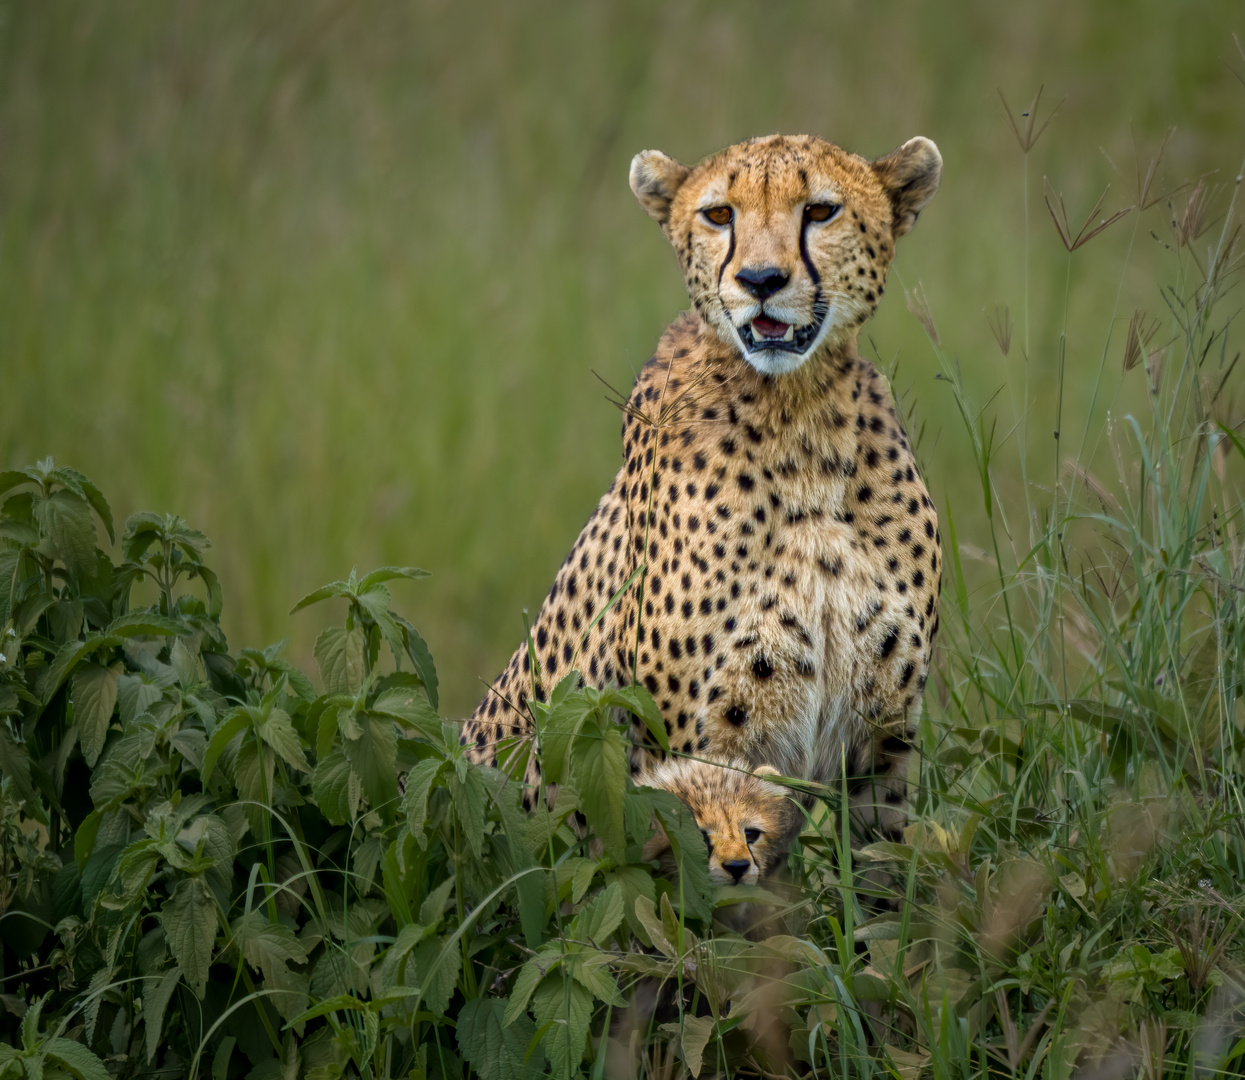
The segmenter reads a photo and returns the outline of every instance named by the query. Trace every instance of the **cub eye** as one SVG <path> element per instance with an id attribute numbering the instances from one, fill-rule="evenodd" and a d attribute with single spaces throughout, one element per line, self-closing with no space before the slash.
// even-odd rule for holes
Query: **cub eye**
<path id="1" fill-rule="evenodd" d="M 814 203 L 805 207 L 805 219 L 814 222 L 825 222 L 836 216 L 841 209 L 841 205 L 830 203 Z"/>
<path id="2" fill-rule="evenodd" d="M 718 206 L 704 209 L 702 212 L 705 218 L 713 224 L 719 226 L 724 226 L 730 223 L 733 217 L 733 210 L 728 206 Z"/>
<path id="3" fill-rule="evenodd" d="M 762 835 L 762 830 L 754 827 L 744 829 L 745 842 L 749 845 L 756 843 Z"/>

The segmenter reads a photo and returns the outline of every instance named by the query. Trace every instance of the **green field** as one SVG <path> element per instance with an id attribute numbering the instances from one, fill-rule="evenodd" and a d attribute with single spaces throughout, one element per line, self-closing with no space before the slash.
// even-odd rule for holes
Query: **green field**
<path id="1" fill-rule="evenodd" d="M 0 466 L 20 465 L 48 455 L 86 471 L 115 494 L 120 509 L 177 510 L 214 540 L 213 562 L 227 586 L 225 624 L 235 647 L 292 636 L 292 654 L 308 662 L 318 622 L 285 618 L 298 595 L 355 565 L 416 564 L 435 574 L 409 601 L 441 668 L 448 715 L 465 715 L 511 650 L 620 458 L 619 419 L 596 376 L 624 387 L 686 300 L 673 257 L 625 184 L 630 155 L 651 146 L 691 161 L 728 142 L 766 131 L 810 131 L 875 157 L 918 132 L 936 140 L 946 160 L 944 188 L 900 250 L 893 287 L 861 346 L 891 367 L 917 416 L 929 485 L 940 508 L 959 505 L 969 453 L 946 386 L 898 285 L 924 285 L 940 334 L 976 402 L 993 399 L 1001 434 L 1024 439 L 1038 480 L 1050 486 L 1056 453 L 1045 419 L 1012 429 L 1027 387 L 1034 417 L 1054 412 L 1059 331 L 1067 324 L 1063 456 L 1077 456 L 1101 357 L 1107 360 L 1093 423 L 1142 405 L 1141 377 L 1121 378 L 1122 333 L 1136 304 L 1163 315 L 1152 267 L 1167 231 L 1165 202 L 1094 240 L 1094 272 L 1067 258 L 1041 200 L 1044 176 L 1082 217 L 1108 182 L 1107 211 L 1133 202 L 1135 136 L 1144 168 L 1170 125 L 1176 125 L 1159 178 L 1165 188 L 1203 175 L 1227 185 L 1240 152 L 1242 86 L 1231 32 L 1245 28 L 1238 3 L 1055 4 L 999 12 L 997 5 L 806 4 L 307 3 L 3 4 L 0 28 L 0 276 Z M 1026 164 L 1004 119 L 997 90 L 1019 111 L 1044 84 L 1042 108 L 1065 101 Z M 982 312 L 1006 303 L 1017 326 L 1010 355 L 1002 358 Z M 966 507 L 960 539 L 985 545 Z"/>
<path id="2" fill-rule="evenodd" d="M 1231 1080 L 1245 1069 L 1245 386 L 1239 361 L 1245 258 L 1245 9 L 1235 2 L 1019 5 L 544 3 L 0 3 L 0 1078 L 347 1080 L 568 1077 L 847 1076 L 870 1080 Z M 560 784 L 556 806 L 520 813 L 518 783 L 465 761 L 457 724 L 507 657 L 620 459 L 619 416 L 603 383 L 624 389 L 685 299 L 673 257 L 625 183 L 631 154 L 653 146 L 690 161 L 740 137 L 811 130 L 873 157 L 920 133 L 942 148 L 944 187 L 900 248 L 885 300 L 860 345 L 892 378 L 939 512 L 943 546 L 942 622 L 913 761 L 910 823 L 901 841 L 860 846 L 841 813 L 845 789 L 818 788 L 760 942 L 713 921 L 740 892 L 709 889 L 699 830 L 673 798 L 629 786 L 620 705 L 661 721 L 643 688 L 558 690 L 536 710 L 543 776 Z M 656 814 L 679 845 L 677 881 L 641 857 Z M 664 979 L 671 1022 L 620 1009 Z M 898 914 L 873 911 L 879 882 L 903 890 Z"/>

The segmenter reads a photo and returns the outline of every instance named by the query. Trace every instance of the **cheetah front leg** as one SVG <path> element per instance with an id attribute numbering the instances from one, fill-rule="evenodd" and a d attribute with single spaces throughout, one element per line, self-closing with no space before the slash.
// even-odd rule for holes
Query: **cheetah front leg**
<path id="1" fill-rule="evenodd" d="M 901 716 L 873 725 L 865 736 L 852 747 L 849 755 L 847 784 L 850 822 L 854 842 L 864 845 L 881 841 L 901 843 L 908 820 L 908 778 L 915 732 L 910 717 Z M 872 866 L 859 874 L 866 910 L 876 913 L 898 911 L 903 899 L 896 876 L 879 867 Z"/>

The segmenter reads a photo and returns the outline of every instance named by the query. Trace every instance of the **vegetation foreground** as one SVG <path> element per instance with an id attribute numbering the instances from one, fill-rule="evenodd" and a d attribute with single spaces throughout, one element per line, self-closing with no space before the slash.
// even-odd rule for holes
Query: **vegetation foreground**
<path id="1" fill-rule="evenodd" d="M 975 506 L 990 522 L 991 551 L 956 544 L 962 489 L 942 502 L 948 555 L 942 638 L 918 744 L 912 822 L 902 843 L 852 850 L 837 790 L 819 789 L 780 891 L 711 890 L 696 827 L 672 796 L 628 787 L 624 715 L 635 712 L 662 734 L 652 701 L 639 687 L 597 693 L 564 680 L 537 714 L 544 775 L 560 783 L 555 807 L 523 814 L 515 782 L 463 760 L 458 725 L 438 715 L 438 681 L 426 642 L 392 607 L 392 586 L 424 572 L 395 566 L 321 587 L 297 604 L 344 603 L 345 620 L 318 637 L 319 688 L 275 646 L 230 653 L 220 629 L 221 587 L 204 560 L 207 539 L 176 516 L 135 514 L 122 527 L 118 554 L 109 504 L 92 480 L 50 461 L 0 475 L 0 932 L 0 1078 L 187 1076 L 285 1078 L 763 1075 L 893 1077 L 1233 1076 L 1245 1072 L 1245 829 L 1245 531 L 1233 297 L 1245 259 L 1240 183 L 1161 193 L 1140 167 L 1131 228 L 1163 233 L 1172 275 L 1156 289 L 1155 312 L 1128 319 L 1121 362 L 1149 387 L 1150 415 L 1116 418 L 1071 448 L 1059 416 L 1031 417 L 1026 388 L 1015 388 L 1016 416 L 1055 432 L 1050 460 L 1026 461 L 1023 433 L 1003 432 L 969 398 L 927 304 L 910 295 L 976 449 Z M 1081 231 L 1052 192 L 1046 204 L 1069 252 L 1069 288 L 1102 228 L 1130 228 L 1092 213 Z M 715 907 L 745 897 L 771 912 L 761 943 L 713 926 Z M 869 917 L 867 870 L 884 864 L 906 892 L 902 914 Z M 671 884 L 640 859 L 655 816 L 668 829 L 681 874 Z M 1028 315 L 993 314 L 999 349 L 1028 348 Z M 1081 465 L 1103 441 L 1115 451 L 1117 478 L 1093 477 Z M 1010 447 L 1022 487 L 999 490 L 991 470 Z M 1022 151 L 1041 133 L 1032 110 L 1015 122 Z M 663 981 L 664 1012 L 627 1007 Z M 566 821 L 580 812 L 598 843 L 577 837 Z"/>

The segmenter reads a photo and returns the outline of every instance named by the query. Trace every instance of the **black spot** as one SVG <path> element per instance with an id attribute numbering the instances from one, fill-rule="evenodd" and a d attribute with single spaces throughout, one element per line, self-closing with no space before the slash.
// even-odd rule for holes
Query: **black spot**
<path id="1" fill-rule="evenodd" d="M 878 654 L 880 658 L 885 659 L 893 652 L 898 640 L 899 632 L 897 627 L 892 625 L 888 628 L 885 636 L 880 644 Z"/>
<path id="2" fill-rule="evenodd" d="M 762 656 L 755 661 L 752 669 L 755 677 L 762 680 L 769 679 L 773 673 L 773 669 L 770 663 L 766 657 Z"/>
<path id="3" fill-rule="evenodd" d="M 741 726 L 747 721 L 747 714 L 744 709 L 736 705 L 729 708 L 725 713 L 726 718 L 732 725 Z"/>

